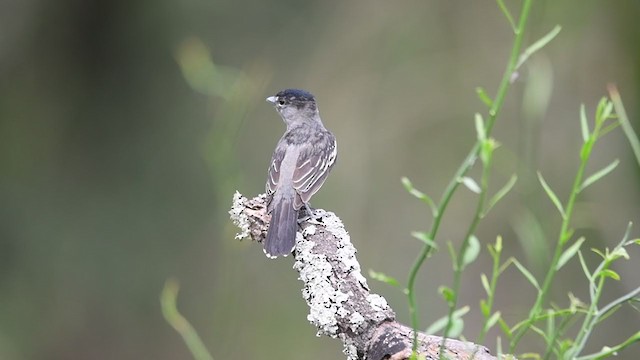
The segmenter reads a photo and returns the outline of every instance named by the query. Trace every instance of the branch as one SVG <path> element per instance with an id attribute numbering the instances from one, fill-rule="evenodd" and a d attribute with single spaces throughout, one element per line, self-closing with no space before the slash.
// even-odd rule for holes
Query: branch
<path id="1" fill-rule="evenodd" d="M 294 267 L 304 284 L 302 293 L 310 309 L 307 319 L 318 329 L 318 335 L 324 335 L 342 340 L 348 360 L 364 359 L 371 360 L 392 359 L 396 360 L 409 359 L 411 355 L 413 332 L 412 328 L 397 322 L 393 311 L 382 296 L 371 293 L 355 256 L 356 251 L 340 219 L 333 213 L 317 209 L 314 218 L 303 221 L 297 234 Z M 249 200 L 236 191 L 230 213 L 232 220 L 241 230 L 236 239 L 248 238 L 261 243 L 266 235 L 270 216 L 266 212 L 266 196 L 262 194 Z M 495 360 L 486 347 L 468 342 L 446 339 L 445 354 L 440 355 L 441 337 L 418 333 L 417 353 L 428 359 L 456 359 Z"/>

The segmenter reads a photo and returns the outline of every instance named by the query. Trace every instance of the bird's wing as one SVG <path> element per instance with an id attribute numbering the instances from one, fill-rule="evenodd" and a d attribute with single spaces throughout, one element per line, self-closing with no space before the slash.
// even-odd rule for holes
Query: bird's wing
<path id="1" fill-rule="evenodd" d="M 297 209 L 301 208 L 303 204 L 308 203 L 311 197 L 320 189 L 337 158 L 337 146 L 335 138 L 330 132 L 325 132 L 321 138 L 314 144 L 307 147 L 301 151 L 297 161 L 296 169 L 294 171 L 292 180 L 294 188 L 298 194 L 293 206 Z"/>
<path id="2" fill-rule="evenodd" d="M 268 173 L 266 185 L 266 191 L 267 195 L 272 195 L 276 190 L 279 181 L 282 159 L 283 161 L 286 151 L 286 150 L 278 146 L 274 152 L 272 156 L 272 160 L 268 170 Z"/>

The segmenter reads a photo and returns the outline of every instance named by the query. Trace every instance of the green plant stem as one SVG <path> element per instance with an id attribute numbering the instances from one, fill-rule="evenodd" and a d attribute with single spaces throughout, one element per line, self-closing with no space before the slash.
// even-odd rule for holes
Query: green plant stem
<path id="1" fill-rule="evenodd" d="M 582 185 L 586 167 L 594 145 L 599 136 L 599 133 L 602 123 L 599 119 L 596 119 L 594 129 L 587 141 L 583 144 L 580 157 L 581 161 L 575 177 L 570 195 L 565 207 L 565 211 L 553 256 L 547 272 L 542 286 L 527 319 L 514 336 L 510 346 L 510 352 L 515 352 L 515 349 L 520 340 L 533 324 L 541 310 L 543 305 L 547 298 L 553 281 L 557 272 L 556 268 L 563 251 L 565 243 L 570 240 L 572 232 L 570 228 L 570 224 L 573 213 L 574 206 Z"/>
<path id="2" fill-rule="evenodd" d="M 571 315 L 567 316 L 564 316 L 562 321 L 558 328 L 554 329 L 553 334 L 547 341 L 547 347 L 544 355 L 542 359 L 544 360 L 548 360 L 554 352 L 554 346 L 558 338 L 563 335 L 568 327 L 572 325 L 572 321 L 576 318 Z"/>
<path id="3" fill-rule="evenodd" d="M 478 336 L 476 343 L 480 344 L 484 343 L 485 337 L 488 331 L 488 323 L 487 323 L 490 318 L 493 307 L 494 300 L 497 283 L 500 273 L 500 262 L 501 250 L 495 249 L 495 254 L 492 253 L 493 259 L 492 278 L 489 286 L 490 290 L 487 295 L 486 308 L 488 309 L 484 324 Z"/>
<path id="4" fill-rule="evenodd" d="M 547 313 L 543 313 L 537 316 L 534 320 L 534 322 L 547 319 L 551 316 L 566 316 L 570 315 L 575 312 L 574 311 L 573 311 L 569 309 L 563 309 L 552 312 L 551 314 Z M 514 331 L 525 325 L 528 319 L 526 319 L 514 325 L 513 329 Z M 576 312 L 582 313 L 586 314 L 586 310 L 577 309 Z"/>
<path id="5" fill-rule="evenodd" d="M 162 312 L 165 319 L 182 337 L 195 360 L 214 360 L 207 349 L 196 331 L 188 321 L 188 320 L 181 315 L 177 309 L 177 297 L 179 289 L 179 283 L 174 279 L 168 279 L 165 284 L 160 297 Z"/>
<path id="6" fill-rule="evenodd" d="M 612 309 L 628 301 L 636 296 L 640 291 L 640 286 L 634 290 L 611 302 L 598 310 L 598 303 L 603 292 L 604 285 L 607 278 L 602 272 L 610 268 L 615 258 L 611 258 L 607 255 L 598 268 L 593 272 L 594 276 L 599 276 L 598 283 L 595 289 L 590 290 L 590 305 L 584 320 L 576 338 L 571 352 L 564 358 L 576 358 L 585 347 L 588 339 L 594 328 Z M 628 229 L 623 239 L 616 247 L 613 252 L 615 252 L 624 247 L 630 230 Z"/>
<path id="7" fill-rule="evenodd" d="M 637 332 L 622 343 L 612 347 L 608 347 L 604 349 L 597 353 L 575 358 L 575 360 L 581 360 L 602 359 L 607 358 L 616 355 L 620 351 L 625 348 L 635 343 L 640 341 L 640 332 Z"/>
<path id="8" fill-rule="evenodd" d="M 591 299 L 591 303 L 589 309 L 586 314 L 583 324 L 574 343 L 578 345 L 572 349 L 574 350 L 565 356 L 565 359 L 572 359 L 579 354 L 584 347 L 593 327 L 598 319 L 597 313 L 598 313 L 597 305 L 603 289 L 605 281 L 606 276 L 600 276 L 597 288 L 595 292 L 594 298 Z"/>
<path id="9" fill-rule="evenodd" d="M 515 32 L 515 37 L 511 51 L 509 60 L 491 108 L 486 126 L 486 135 L 489 136 L 503 103 L 511 83 L 511 78 L 515 69 L 521 49 L 524 35 L 524 31 L 526 26 L 533 0 L 525 0 L 522 7 L 518 25 Z M 448 206 L 450 200 L 459 185 L 458 179 L 465 175 L 474 163 L 480 149 L 480 140 L 478 140 L 473 147 L 447 186 L 438 205 L 438 211 L 435 217 L 429 234 L 429 238 L 434 241 L 438 233 L 444 212 Z M 416 304 L 415 284 L 418 273 L 428 255 L 432 250 L 431 246 L 425 245 L 419 254 L 412 267 L 409 276 L 407 290 L 407 294 L 412 326 L 414 330 L 413 339 L 413 350 L 415 354 L 417 347 L 417 333 L 419 326 Z"/>
<path id="10" fill-rule="evenodd" d="M 453 298 L 449 303 L 448 321 L 443 334 L 440 353 L 442 358 L 444 351 L 445 344 L 453 323 L 453 315 L 457 306 L 461 283 L 462 272 L 463 272 L 465 265 L 465 254 L 469 245 L 469 239 L 474 233 L 481 219 L 483 209 L 485 205 L 485 201 L 487 192 L 491 166 L 491 154 L 485 164 L 483 164 L 483 169 L 481 179 L 481 189 L 474 217 L 466 233 L 457 257 L 454 269 L 454 278 L 452 288 Z"/>

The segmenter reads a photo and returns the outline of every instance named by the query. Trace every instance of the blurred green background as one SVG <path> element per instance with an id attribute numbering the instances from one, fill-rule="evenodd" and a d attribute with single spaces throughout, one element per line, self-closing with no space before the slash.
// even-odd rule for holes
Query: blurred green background
<path id="1" fill-rule="evenodd" d="M 162 319 L 158 298 L 166 278 L 176 276 L 182 284 L 179 306 L 217 359 L 341 359 L 339 341 L 314 337 L 291 259 L 268 261 L 257 244 L 236 241 L 227 213 L 235 189 L 250 197 L 263 191 L 268 160 L 285 126 L 264 98 L 286 87 L 301 87 L 316 94 L 325 125 L 336 134 L 339 144 L 339 163 L 312 205 L 338 213 L 358 247 L 361 265 L 404 280 L 421 244 L 409 236 L 410 231 L 427 229 L 431 220 L 427 209 L 403 190 L 399 178 L 408 175 L 416 186 L 437 199 L 474 140 L 473 113 L 484 110 L 473 89 L 482 85 L 493 95 L 503 71 L 512 38 L 509 26 L 493 1 L 256 1 L 208 1 L 6 0 L 0 3 L 0 359 L 190 359 L 182 339 Z M 578 112 L 581 101 L 591 115 L 610 81 L 618 85 L 636 131 L 640 131 L 638 102 L 640 81 L 640 3 L 635 0 L 535 1 L 528 36 L 529 43 L 560 23 L 562 34 L 521 70 L 493 134 L 500 143 L 492 189 L 498 189 L 515 171 L 521 177 L 513 193 L 480 225 L 478 237 L 485 245 L 502 233 L 508 253 L 517 256 L 541 277 L 560 219 L 538 184 L 534 173 L 538 169 L 564 200 L 577 167 L 580 142 Z M 615 173 L 587 190 L 576 209 L 577 235 L 587 235 L 586 247 L 609 247 L 620 239 L 629 220 L 640 222 L 640 172 L 622 132 L 616 131 L 600 142 L 588 169 L 593 172 L 619 157 L 621 162 Z M 451 266 L 445 251 L 429 260 L 418 281 L 423 327 L 446 312 L 436 286 L 451 283 Z M 499 289 L 497 306 L 511 323 L 526 313 L 534 290 L 514 271 L 507 272 Z M 477 197 L 463 188 L 454 197 L 439 240 L 461 241 Z M 624 310 L 604 323 L 591 342 L 591 350 L 627 337 L 640 323 L 638 312 Z M 473 306 L 464 333 L 472 339 L 478 332 L 479 273 L 490 269 L 485 255 L 465 275 L 461 304 Z M 586 282 L 575 263 L 559 279 L 553 301 L 566 306 L 569 289 L 586 301 Z M 623 279 L 609 288 L 610 299 L 638 286 L 640 250 L 618 266 Z M 399 290 L 371 281 L 372 290 L 385 296 L 403 322 L 408 323 L 406 300 Z M 637 347 L 619 357 L 632 359 Z M 507 1 L 517 15 L 518 1 Z M 533 338 L 528 343 L 532 350 L 540 343 Z M 495 351 L 494 338 L 486 344 Z"/>

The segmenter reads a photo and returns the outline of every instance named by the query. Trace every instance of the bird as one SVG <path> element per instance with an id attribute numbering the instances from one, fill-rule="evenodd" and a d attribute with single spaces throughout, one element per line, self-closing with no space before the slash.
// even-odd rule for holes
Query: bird
<path id="1" fill-rule="evenodd" d="M 299 212 L 304 206 L 311 217 L 313 213 L 309 206 L 310 198 L 321 188 L 337 159 L 337 145 L 335 136 L 325 128 L 321 120 L 315 97 L 307 91 L 298 89 L 285 89 L 273 96 L 267 97 L 266 101 L 273 105 L 286 125 L 286 131 L 277 144 L 270 162 L 266 184 L 267 210 L 271 217 L 266 237 L 263 243 L 263 250 L 267 257 L 274 258 L 292 253 L 295 247 Z"/>

